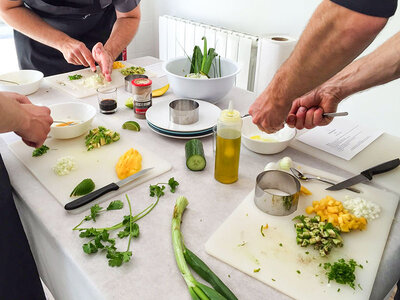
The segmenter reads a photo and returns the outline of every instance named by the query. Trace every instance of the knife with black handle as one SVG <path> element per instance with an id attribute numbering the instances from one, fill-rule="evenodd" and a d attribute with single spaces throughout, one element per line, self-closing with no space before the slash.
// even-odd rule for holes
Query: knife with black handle
<path id="1" fill-rule="evenodd" d="M 111 183 L 103 187 L 88 194 L 70 202 L 63 207 L 67 210 L 72 210 L 80 207 L 89 203 L 111 191 L 117 190 L 122 186 L 140 177 L 149 171 L 154 168 L 148 168 L 140 171 L 116 183 Z"/>
<path id="2" fill-rule="evenodd" d="M 327 188 L 325 189 L 328 190 L 335 191 L 347 188 L 356 184 L 365 181 L 369 180 L 368 181 L 372 180 L 373 176 L 376 175 L 390 171 L 394 169 L 400 165 L 400 159 L 398 158 L 392 160 L 378 165 L 363 171 L 358 175 L 334 185 Z"/>

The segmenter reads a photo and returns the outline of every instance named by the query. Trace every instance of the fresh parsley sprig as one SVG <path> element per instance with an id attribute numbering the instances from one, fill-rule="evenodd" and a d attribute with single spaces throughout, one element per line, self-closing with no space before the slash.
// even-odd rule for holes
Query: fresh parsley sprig
<path id="1" fill-rule="evenodd" d="M 119 200 L 113 201 L 105 209 L 97 204 L 93 205 L 90 210 L 90 215 L 84 217 L 82 221 L 72 229 L 80 231 L 79 237 L 84 238 L 89 238 L 90 240 L 82 246 L 84 253 L 91 254 L 101 251 L 105 251 L 109 266 L 121 266 L 124 262 L 129 262 L 132 256 L 132 252 L 130 250 L 131 239 L 139 237 L 139 226 L 136 222 L 151 212 L 158 203 L 160 198 L 164 195 L 165 185 L 169 184 L 170 190 L 173 194 L 179 184 L 173 177 L 169 179 L 168 183 L 158 183 L 149 187 L 151 197 L 156 197 L 156 201 L 151 204 L 138 214 L 132 216 L 132 210 L 130 201 L 128 196 L 126 194 L 126 198 L 129 208 L 129 215 L 124 216 L 122 222 L 116 224 L 110 227 L 100 228 L 96 228 L 92 227 L 88 228 L 79 227 L 86 221 L 95 221 L 99 216 L 106 211 L 122 209 L 123 207 L 123 202 Z M 115 239 L 110 238 L 110 232 L 123 228 L 117 235 L 121 239 L 129 236 L 128 246 L 126 251 L 117 251 Z"/>

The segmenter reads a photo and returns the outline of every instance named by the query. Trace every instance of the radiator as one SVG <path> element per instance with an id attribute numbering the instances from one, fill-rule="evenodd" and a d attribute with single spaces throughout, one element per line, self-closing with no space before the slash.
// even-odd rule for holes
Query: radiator
<path id="1" fill-rule="evenodd" d="M 169 59 L 187 54 L 191 56 L 195 45 L 199 45 L 202 50 L 203 44 L 202 37 L 206 35 L 208 47 L 213 47 L 219 55 L 237 62 L 241 69 L 240 73 L 236 76 L 236 86 L 250 91 L 254 91 L 254 86 L 257 57 L 257 51 L 258 37 L 191 21 L 175 17 L 163 15 L 159 17 L 159 58 L 165 61 Z"/>

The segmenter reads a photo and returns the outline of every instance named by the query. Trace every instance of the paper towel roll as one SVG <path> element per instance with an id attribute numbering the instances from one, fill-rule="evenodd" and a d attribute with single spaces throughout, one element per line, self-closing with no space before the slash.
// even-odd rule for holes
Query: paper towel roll
<path id="1" fill-rule="evenodd" d="M 270 37 L 260 38 L 258 42 L 257 59 L 256 71 L 255 76 L 255 83 L 254 90 L 257 96 L 264 90 L 272 79 L 276 72 L 285 60 L 289 57 L 295 46 L 297 41 L 295 38 L 283 35 L 275 35 Z"/>

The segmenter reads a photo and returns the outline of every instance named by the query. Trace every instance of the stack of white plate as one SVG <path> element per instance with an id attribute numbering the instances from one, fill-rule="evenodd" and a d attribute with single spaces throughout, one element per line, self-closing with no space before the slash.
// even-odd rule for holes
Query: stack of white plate
<path id="1" fill-rule="evenodd" d="M 154 105 L 147 110 L 146 117 L 149 128 L 154 132 L 163 136 L 180 139 L 202 138 L 213 134 L 213 128 L 216 124 L 221 111 L 221 109 L 211 103 L 199 100 L 194 100 L 199 103 L 199 121 L 193 124 L 185 125 L 176 124 L 169 120 L 169 106 L 170 100 L 155 103 Z"/>

